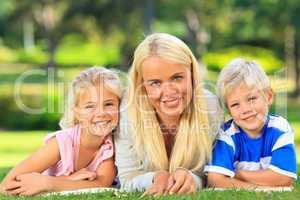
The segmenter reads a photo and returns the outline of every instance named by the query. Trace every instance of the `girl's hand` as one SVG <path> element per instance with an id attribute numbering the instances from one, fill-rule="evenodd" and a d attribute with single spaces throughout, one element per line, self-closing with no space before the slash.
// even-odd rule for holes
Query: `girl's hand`
<path id="1" fill-rule="evenodd" d="M 8 195 L 18 195 L 31 196 L 39 193 L 48 191 L 49 190 L 51 186 L 47 176 L 42 175 L 38 173 L 29 173 L 27 174 L 23 174 L 16 177 L 16 181 L 10 182 L 5 186 L 5 189 Z"/>
<path id="2" fill-rule="evenodd" d="M 5 192 L 3 184 L 1 182 L 0 187 L 0 194 L 6 194 L 6 192 Z"/>
<path id="3" fill-rule="evenodd" d="M 169 194 L 191 194 L 196 192 L 196 184 L 192 176 L 188 170 L 181 168 L 179 168 L 174 172 L 173 177 L 173 178 L 175 182 L 169 191 Z"/>
<path id="4" fill-rule="evenodd" d="M 96 179 L 97 177 L 97 176 L 96 172 L 92 172 L 87 170 L 86 168 L 83 168 L 79 170 L 80 171 L 75 172 L 69 176 L 66 177 L 67 179 L 76 181 L 81 180 L 87 180 L 91 181 Z"/>
<path id="5" fill-rule="evenodd" d="M 142 197 L 146 195 L 152 195 L 155 197 L 167 194 L 170 187 L 172 186 L 173 182 L 173 178 L 171 177 L 169 172 L 165 171 L 160 171 L 155 174 L 153 179 L 153 183 L 145 192 L 142 196 Z"/>

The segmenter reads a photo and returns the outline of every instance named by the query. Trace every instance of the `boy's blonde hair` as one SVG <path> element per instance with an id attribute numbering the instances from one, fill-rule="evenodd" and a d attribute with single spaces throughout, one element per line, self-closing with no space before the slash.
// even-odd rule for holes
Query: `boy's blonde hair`
<path id="1" fill-rule="evenodd" d="M 59 124 L 62 129 L 69 128 L 79 123 L 75 116 L 74 109 L 78 103 L 80 92 L 84 89 L 86 89 L 91 86 L 96 86 L 100 84 L 104 84 L 103 86 L 121 99 L 122 93 L 122 89 L 121 82 L 117 73 L 117 72 L 107 69 L 103 67 L 99 67 L 95 66 L 83 71 L 73 80 L 68 92 L 67 100 L 65 106 L 64 114 Z"/>
<path id="2" fill-rule="evenodd" d="M 245 59 L 239 58 L 234 59 L 228 64 L 224 67 L 220 73 L 217 83 L 217 93 L 222 102 L 226 104 L 226 95 L 233 89 L 243 83 L 250 87 L 255 87 L 261 90 L 265 89 L 270 88 L 270 83 L 268 78 L 266 74 L 259 64 L 254 61 L 250 61 Z"/>
<path id="3" fill-rule="evenodd" d="M 133 133 L 135 143 L 135 147 L 138 153 L 141 158 L 147 158 L 147 164 L 145 167 L 150 170 L 168 170 L 172 172 L 179 167 L 183 167 L 195 171 L 201 169 L 206 162 L 211 159 L 212 143 L 213 139 L 209 133 L 209 125 L 206 102 L 204 98 L 202 78 L 200 72 L 200 68 L 197 61 L 186 44 L 179 39 L 171 35 L 162 33 L 155 33 L 145 38 L 135 50 L 133 63 L 129 74 L 131 82 L 129 89 L 129 94 L 128 98 L 129 102 L 128 108 L 129 120 L 132 124 L 134 128 Z M 184 64 L 191 72 L 193 88 L 193 96 L 191 101 L 188 106 L 184 111 L 181 116 L 178 130 L 169 163 L 163 137 L 155 111 L 149 101 L 143 84 L 142 75 L 142 63 L 151 56 L 157 56 L 163 59 L 176 63 Z"/>

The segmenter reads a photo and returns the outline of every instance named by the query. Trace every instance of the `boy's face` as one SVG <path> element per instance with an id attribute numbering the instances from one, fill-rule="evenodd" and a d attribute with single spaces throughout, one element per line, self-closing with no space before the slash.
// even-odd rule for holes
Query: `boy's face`
<path id="1" fill-rule="evenodd" d="M 81 92 L 79 96 L 78 104 L 75 108 L 76 117 L 80 123 L 82 127 L 87 130 L 90 134 L 98 136 L 103 136 L 103 137 L 107 135 L 117 126 L 119 118 L 119 98 L 114 94 L 103 86 L 103 84 L 96 86 L 92 86 L 88 87 Z"/>
<path id="2" fill-rule="evenodd" d="M 229 112 L 236 124 L 240 127 L 251 137 L 255 137 L 260 134 L 260 132 L 264 125 L 268 112 L 268 108 L 272 103 L 273 98 L 273 94 L 271 89 L 267 89 L 263 91 L 258 89 L 254 87 L 250 87 L 245 84 L 242 84 L 232 89 L 227 95 L 226 98 L 226 104 L 228 108 Z"/>

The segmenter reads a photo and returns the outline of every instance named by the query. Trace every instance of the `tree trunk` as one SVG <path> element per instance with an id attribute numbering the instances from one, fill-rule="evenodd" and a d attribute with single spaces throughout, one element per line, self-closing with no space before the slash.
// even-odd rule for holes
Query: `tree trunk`
<path id="1" fill-rule="evenodd" d="M 151 26 L 154 14 L 154 1 L 152 0 L 147 0 L 143 7 L 144 9 L 144 15 L 143 19 L 144 23 L 143 22 L 144 26 L 144 33 L 145 35 L 149 35 L 152 31 Z"/>
<path id="2" fill-rule="evenodd" d="M 25 17 L 23 23 L 23 42 L 25 51 L 29 51 L 33 49 L 34 45 L 34 27 L 32 19 L 28 17 Z"/>
<path id="3" fill-rule="evenodd" d="M 293 93 L 294 95 L 292 96 L 297 97 L 299 97 L 300 95 L 300 84 L 299 80 L 300 78 L 300 74 L 299 57 L 300 55 L 299 44 L 296 39 L 295 54 L 295 89 Z"/>
<path id="4" fill-rule="evenodd" d="M 46 65 L 47 70 L 52 69 L 56 68 L 55 67 L 55 54 L 57 46 L 57 43 L 54 38 L 50 36 L 49 38 L 48 36 L 48 47 L 49 57 L 48 61 Z"/>

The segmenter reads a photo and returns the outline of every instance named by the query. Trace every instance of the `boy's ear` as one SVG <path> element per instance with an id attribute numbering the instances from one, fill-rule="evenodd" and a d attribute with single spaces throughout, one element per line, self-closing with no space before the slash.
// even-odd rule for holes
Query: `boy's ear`
<path id="1" fill-rule="evenodd" d="M 268 88 L 266 92 L 266 99 L 269 106 L 273 103 L 274 94 L 272 89 L 270 88 Z"/>

